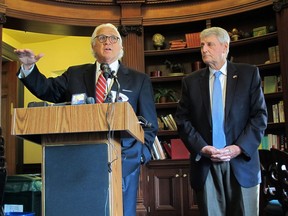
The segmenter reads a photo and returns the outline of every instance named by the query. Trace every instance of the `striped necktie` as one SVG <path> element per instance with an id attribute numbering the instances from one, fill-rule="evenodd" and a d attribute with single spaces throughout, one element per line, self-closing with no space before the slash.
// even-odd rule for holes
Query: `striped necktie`
<path id="1" fill-rule="evenodd" d="M 96 86 L 96 103 L 103 103 L 104 101 L 106 90 L 106 86 L 107 82 L 104 76 L 103 75 L 102 71 L 98 78 L 98 80 Z"/>
<path id="2" fill-rule="evenodd" d="M 214 74 L 215 77 L 214 82 L 212 100 L 212 128 L 213 134 L 212 132 L 213 142 L 213 146 L 219 149 L 225 147 L 226 145 L 226 141 L 224 129 L 224 112 L 222 94 L 222 90 L 220 80 L 221 71 L 216 71 Z"/>

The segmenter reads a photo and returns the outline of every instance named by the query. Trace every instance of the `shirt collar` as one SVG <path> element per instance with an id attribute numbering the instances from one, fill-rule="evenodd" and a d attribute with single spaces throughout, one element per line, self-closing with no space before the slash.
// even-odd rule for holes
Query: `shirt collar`
<path id="1" fill-rule="evenodd" d="M 215 70 L 209 67 L 210 75 L 209 74 L 210 79 L 213 77 L 215 72 L 217 71 L 221 71 L 222 74 L 226 76 L 227 76 L 227 61 L 225 61 L 224 65 L 219 69 L 221 70 Z"/>

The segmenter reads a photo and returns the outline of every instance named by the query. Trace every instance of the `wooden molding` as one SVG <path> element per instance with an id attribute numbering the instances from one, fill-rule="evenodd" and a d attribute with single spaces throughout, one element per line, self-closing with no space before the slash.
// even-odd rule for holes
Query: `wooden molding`
<path id="1" fill-rule="evenodd" d="M 135 33 L 137 36 L 141 36 L 143 32 L 143 27 L 141 26 L 129 26 L 121 25 L 118 27 L 119 33 L 120 31 L 121 36 L 125 37 L 130 33 Z"/>
<path id="2" fill-rule="evenodd" d="M 190 0 L 160 0 L 162 1 L 156 0 L 116 0 L 116 4 L 114 0 L 45 0 L 47 1 L 54 2 L 58 2 L 74 4 L 93 5 L 106 5 L 125 4 L 133 4 L 137 3 L 148 4 L 164 4 L 177 2 L 192 1 Z M 196 2 L 200 2 L 202 0 L 193 0 Z"/>
<path id="3" fill-rule="evenodd" d="M 70 0 L 53 0 L 31 1 L 11 0 L 6 0 L 7 7 L 6 12 L 7 20 L 6 27 L 19 30 L 46 33 L 82 36 L 91 34 L 91 31 L 87 34 L 86 28 L 94 27 L 100 24 L 109 22 L 117 26 L 121 25 L 130 26 L 136 26 L 140 25 L 144 26 L 173 24 L 182 23 L 193 22 L 201 20 L 208 20 L 212 18 L 243 12 L 263 7 L 272 4 L 273 0 L 244 0 L 240 1 L 222 0 L 215 1 L 211 0 L 180 0 L 166 0 L 162 1 L 151 0 L 147 0 L 143 3 L 144 0 L 118 0 L 114 0 L 114 4 L 108 5 L 112 0 L 102 0 L 102 6 L 100 1 L 92 0 L 88 1 L 80 0 L 86 3 L 81 5 L 60 3 L 59 1 L 72 1 Z M 92 1 L 100 5 L 88 5 L 87 3 Z M 74 3 L 79 1 L 72 0 Z"/>
<path id="4" fill-rule="evenodd" d="M 275 12 L 280 12 L 284 7 L 288 7 L 288 0 L 275 0 L 273 3 L 273 8 Z"/>
<path id="5" fill-rule="evenodd" d="M 272 4 L 271 0 L 254 0 L 234 1 L 228 0 L 220 0 L 216 1 L 210 0 L 205 1 L 185 1 L 177 3 L 173 3 L 174 7 L 171 7 L 171 4 L 161 5 L 142 5 L 143 26 L 160 25 L 173 24 L 189 22 L 193 22 L 201 20 L 209 19 L 217 17 L 225 16 L 237 13 L 239 13 L 263 7 Z M 177 10 L 174 9 L 177 8 Z"/>
<path id="6" fill-rule="evenodd" d="M 90 5 L 115 5 L 115 2 L 112 0 L 47 0 L 45 1 L 55 2 L 75 4 Z"/>
<path id="7" fill-rule="evenodd" d="M 0 24 L 2 24 L 6 23 L 6 15 L 1 13 L 0 16 Z"/>

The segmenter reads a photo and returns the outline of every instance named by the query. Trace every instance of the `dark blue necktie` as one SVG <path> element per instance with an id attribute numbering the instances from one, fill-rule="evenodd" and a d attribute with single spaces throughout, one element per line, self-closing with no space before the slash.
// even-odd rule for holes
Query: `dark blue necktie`
<path id="1" fill-rule="evenodd" d="M 214 82 L 213 88 L 212 103 L 212 116 L 213 134 L 212 132 L 213 140 L 213 146 L 219 149 L 224 147 L 226 146 L 226 142 L 224 130 L 224 112 L 223 105 L 222 92 L 220 80 L 221 71 L 216 71 L 214 74 L 215 77 Z"/>

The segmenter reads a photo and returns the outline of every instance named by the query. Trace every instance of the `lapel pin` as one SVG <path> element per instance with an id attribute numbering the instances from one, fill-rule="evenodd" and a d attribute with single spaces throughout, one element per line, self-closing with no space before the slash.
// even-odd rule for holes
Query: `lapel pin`
<path id="1" fill-rule="evenodd" d="M 238 76 L 237 75 L 233 75 L 233 79 L 237 78 Z"/>

